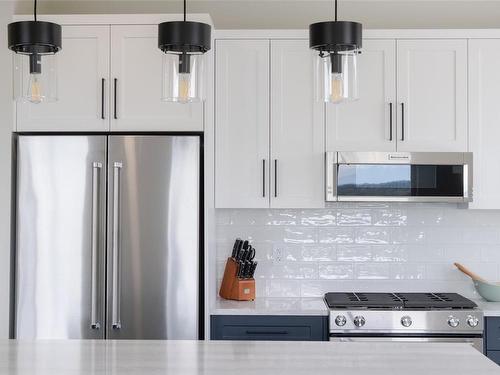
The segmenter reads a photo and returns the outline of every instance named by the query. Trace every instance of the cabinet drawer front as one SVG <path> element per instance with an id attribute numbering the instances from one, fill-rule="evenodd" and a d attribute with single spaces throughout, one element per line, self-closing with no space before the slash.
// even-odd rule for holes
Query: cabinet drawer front
<path id="1" fill-rule="evenodd" d="M 233 340 L 307 340 L 311 339 L 311 326 L 240 326 L 228 325 L 223 327 L 222 335 L 224 339 Z"/>
<path id="2" fill-rule="evenodd" d="M 494 362 L 500 365 L 500 351 L 487 351 L 487 352 L 486 356 Z"/>
<path id="3" fill-rule="evenodd" d="M 288 341 L 319 341 L 326 340 L 327 334 L 326 329 L 326 317 L 275 316 L 212 316 L 212 331 L 211 338 L 214 340 L 245 340 Z"/>
<path id="4" fill-rule="evenodd" d="M 486 347 L 487 351 L 491 351 L 500 350 L 500 317 L 490 317 L 486 319 L 486 328 L 485 332 L 486 340 Z"/>

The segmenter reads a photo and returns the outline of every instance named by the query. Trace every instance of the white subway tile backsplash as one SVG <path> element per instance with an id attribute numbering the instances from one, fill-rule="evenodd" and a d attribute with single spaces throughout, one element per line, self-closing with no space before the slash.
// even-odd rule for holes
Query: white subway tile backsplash
<path id="1" fill-rule="evenodd" d="M 266 209 L 216 210 L 216 269 L 218 280 L 222 277 L 225 261 L 230 254 L 235 237 L 248 239 L 257 250 L 256 259 L 260 262 L 256 272 L 257 286 L 257 296 L 276 297 L 318 297 L 329 291 L 347 291 L 351 290 L 374 291 L 453 291 L 471 296 L 475 295 L 472 283 L 453 266 L 453 262 L 461 262 L 485 278 L 500 281 L 500 211 L 477 211 L 457 208 L 452 205 L 438 204 L 360 203 L 330 203 L 326 209 L 313 209 L 291 210 Z"/>
<path id="2" fill-rule="evenodd" d="M 346 261 L 350 262 L 357 261 L 368 261 L 372 259 L 372 250 L 371 246 L 367 245 L 338 245 L 337 250 L 337 261 Z"/>
<path id="3" fill-rule="evenodd" d="M 355 266 L 355 278 L 360 279 L 367 279 L 376 280 L 385 279 L 389 279 L 390 275 L 390 265 L 387 263 L 356 263 Z"/>
<path id="4" fill-rule="evenodd" d="M 335 244 L 350 243 L 354 243 L 354 228 L 323 228 L 318 230 L 318 241 L 323 244 Z"/>
<path id="5" fill-rule="evenodd" d="M 318 262 L 335 261 L 337 258 L 337 253 L 335 245 L 316 245 L 304 245 L 301 250 L 301 261 L 314 261 Z"/>
<path id="6" fill-rule="evenodd" d="M 319 266 L 319 278 L 324 279 L 352 279 L 354 275 L 354 265 L 349 263 L 320 263 Z"/>

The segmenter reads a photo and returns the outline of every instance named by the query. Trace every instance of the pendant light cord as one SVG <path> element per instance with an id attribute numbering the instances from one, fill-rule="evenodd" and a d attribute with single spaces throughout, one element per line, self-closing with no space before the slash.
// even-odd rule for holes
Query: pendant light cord
<path id="1" fill-rule="evenodd" d="M 334 1 L 335 17 L 335 21 L 337 21 L 337 0 Z"/>
<path id="2" fill-rule="evenodd" d="M 184 0 L 184 22 L 186 22 L 186 11 L 187 11 L 186 9 L 187 5 L 186 0 Z"/>
<path id="3" fill-rule="evenodd" d="M 34 0 L 34 20 L 37 21 L 37 0 Z"/>

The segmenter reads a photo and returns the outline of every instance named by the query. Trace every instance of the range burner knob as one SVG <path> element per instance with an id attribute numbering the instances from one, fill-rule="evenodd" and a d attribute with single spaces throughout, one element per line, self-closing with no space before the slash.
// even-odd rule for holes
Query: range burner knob
<path id="1" fill-rule="evenodd" d="M 335 319 L 335 324 L 338 326 L 344 326 L 346 323 L 346 317 L 342 315 L 338 315 Z"/>
<path id="2" fill-rule="evenodd" d="M 412 320 L 410 316 L 403 316 L 401 319 L 401 324 L 405 327 L 410 327 L 412 324 Z"/>
<path id="3" fill-rule="evenodd" d="M 449 326 L 454 328 L 458 326 L 459 324 L 459 319 L 453 316 L 450 316 L 447 321 Z"/>
<path id="4" fill-rule="evenodd" d="M 364 326 L 366 322 L 364 317 L 362 316 L 356 316 L 354 319 L 354 324 L 356 327 L 360 327 Z"/>
<path id="5" fill-rule="evenodd" d="M 467 324 L 471 327 L 476 327 L 479 323 L 479 319 L 477 317 L 469 315 L 467 318 Z"/>

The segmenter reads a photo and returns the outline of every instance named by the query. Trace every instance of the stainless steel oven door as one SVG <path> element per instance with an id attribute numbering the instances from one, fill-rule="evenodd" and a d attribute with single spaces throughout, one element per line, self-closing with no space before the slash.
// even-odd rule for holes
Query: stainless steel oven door
<path id="1" fill-rule="evenodd" d="M 366 337 L 339 337 L 331 336 L 329 341 L 334 342 L 427 342 L 450 343 L 467 343 L 471 345 L 482 353 L 483 353 L 483 337 L 392 337 L 388 336 Z"/>

